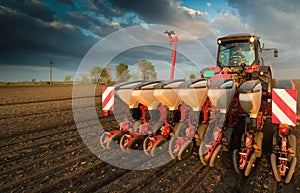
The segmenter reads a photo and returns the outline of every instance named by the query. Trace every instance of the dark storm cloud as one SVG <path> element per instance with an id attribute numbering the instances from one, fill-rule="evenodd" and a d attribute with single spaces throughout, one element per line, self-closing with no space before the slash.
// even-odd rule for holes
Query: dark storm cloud
<path id="1" fill-rule="evenodd" d="M 119 17 L 123 15 L 124 14 L 122 10 L 118 9 L 115 8 L 109 1 L 105 0 L 88 0 L 91 5 L 91 10 L 102 14 L 109 18 L 112 17 Z"/>
<path id="2" fill-rule="evenodd" d="M 74 2 L 73 4 L 72 0 L 57 0 L 57 1 L 71 6 L 74 7 Z"/>
<path id="3" fill-rule="evenodd" d="M 38 18 L 45 21 L 53 21 L 54 19 L 54 14 L 55 12 L 51 10 L 48 6 L 38 1 L 30 0 L 5 0 L 1 2 L 1 4 L 12 9 L 25 14 L 29 16 L 34 18 Z"/>
<path id="4" fill-rule="evenodd" d="M 173 26 L 184 29 L 185 28 L 190 28 L 192 32 L 195 27 L 198 32 L 195 31 L 196 34 L 200 31 L 209 31 L 206 18 L 207 14 L 184 7 L 178 2 L 174 0 L 126 0 L 128 1 L 120 0 L 113 0 L 105 1 L 90 0 L 90 2 L 96 10 L 105 10 L 105 7 L 113 7 L 110 9 L 117 10 L 120 15 L 120 11 L 123 13 L 134 13 L 144 21 L 144 22 L 154 24 L 161 24 Z M 109 17 L 108 13 L 105 15 Z"/>
<path id="5" fill-rule="evenodd" d="M 45 22 L 39 19 L 28 17 L 9 8 L 1 6 L 0 9 L 0 26 L 6 26 L 2 28 L 0 32 L 0 40 L 1 44 L 0 53 L 0 64 L 22 65 L 26 64 L 35 65 L 42 65 L 42 63 L 34 63 L 33 60 L 44 59 L 48 61 L 50 57 L 54 57 L 58 58 L 63 57 L 71 57 L 73 62 L 76 58 L 78 63 L 88 50 L 97 40 L 93 38 L 84 36 L 77 28 L 71 25 L 63 24 L 55 21 L 51 22 Z"/>

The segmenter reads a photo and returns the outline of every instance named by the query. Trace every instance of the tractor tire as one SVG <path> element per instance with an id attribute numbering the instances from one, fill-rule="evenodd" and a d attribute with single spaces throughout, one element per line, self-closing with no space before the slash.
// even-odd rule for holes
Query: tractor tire
<path id="1" fill-rule="evenodd" d="M 126 153 L 128 151 L 126 150 L 127 148 L 128 147 L 124 147 L 124 144 L 127 139 L 127 136 L 125 135 L 123 135 L 120 140 L 120 149 L 124 152 Z"/>
<path id="2" fill-rule="evenodd" d="M 296 154 L 296 139 L 295 135 L 291 134 L 289 135 L 288 136 L 288 141 L 291 148 L 293 148 L 295 156 Z"/>
<path id="3" fill-rule="evenodd" d="M 151 149 L 148 149 L 148 144 L 149 144 L 151 140 L 150 141 L 150 136 L 149 136 L 144 140 L 143 145 L 143 149 L 145 153 L 147 156 L 151 156 L 150 151 L 151 153 Z"/>
<path id="4" fill-rule="evenodd" d="M 109 133 L 106 132 L 102 133 L 99 139 L 99 142 L 101 146 L 102 147 L 106 149 L 107 148 L 106 144 L 108 143 L 104 143 L 104 141 L 108 134 Z"/>
<path id="5" fill-rule="evenodd" d="M 297 161 L 296 157 L 293 157 L 291 160 L 288 172 L 285 179 L 285 183 L 288 184 L 290 181 L 292 177 L 295 170 L 296 165 Z"/>
<path id="6" fill-rule="evenodd" d="M 203 140 L 207 130 L 208 126 L 207 124 L 200 124 L 197 130 L 199 135 L 200 140 Z"/>
<path id="7" fill-rule="evenodd" d="M 117 133 L 111 136 L 107 142 L 106 147 L 107 149 L 111 149 L 112 148 L 114 143 L 118 144 L 118 145 L 120 144 L 120 140 L 123 135 L 123 134 L 124 133 L 121 132 Z"/>
<path id="8" fill-rule="evenodd" d="M 154 157 L 156 155 L 158 155 L 166 150 L 166 144 L 167 140 L 166 138 L 162 138 L 158 140 L 157 140 L 155 144 L 151 150 L 151 156 Z"/>
<path id="9" fill-rule="evenodd" d="M 193 150 L 194 144 L 192 140 L 188 140 L 190 141 L 186 141 L 183 145 L 179 151 L 178 156 L 178 160 L 182 160 L 190 156 Z"/>
<path id="10" fill-rule="evenodd" d="M 255 164 L 256 158 L 256 153 L 254 153 L 256 152 L 252 153 L 250 158 L 247 164 L 244 175 L 247 177 L 247 175 L 248 177 L 253 168 Z"/>
<path id="11" fill-rule="evenodd" d="M 281 177 L 279 171 L 277 167 L 277 163 L 276 159 L 277 159 L 275 154 L 273 152 L 271 155 L 270 161 L 271 159 L 271 164 L 274 176 L 277 182 L 281 182 Z"/>
<path id="12" fill-rule="evenodd" d="M 177 160 L 177 157 L 178 153 L 174 153 L 173 150 L 174 149 L 175 149 L 176 142 L 177 138 L 176 136 L 173 136 L 170 141 L 168 149 L 169 154 L 173 160 Z"/>
<path id="13" fill-rule="evenodd" d="M 129 143 L 126 151 L 128 152 L 126 153 L 130 153 L 132 149 L 133 150 L 142 150 L 143 148 L 143 143 L 145 139 L 145 137 L 143 136 L 138 136 L 136 137 Z"/>
<path id="14" fill-rule="evenodd" d="M 255 143 L 257 144 L 258 150 L 257 152 L 256 150 L 256 157 L 261 157 L 262 155 L 262 148 L 263 136 L 263 132 L 259 131 L 257 131 L 255 135 Z"/>
<path id="15" fill-rule="evenodd" d="M 214 167 L 215 164 L 217 160 L 221 155 L 223 151 L 223 147 L 222 145 L 218 145 L 214 151 L 210 160 L 209 165 L 210 167 Z"/>
<path id="16" fill-rule="evenodd" d="M 240 176 L 242 176 L 241 170 L 239 168 L 239 158 L 240 158 L 239 154 L 239 150 L 237 149 L 236 148 L 233 152 L 232 158 L 233 160 L 233 164 L 235 172 Z"/>

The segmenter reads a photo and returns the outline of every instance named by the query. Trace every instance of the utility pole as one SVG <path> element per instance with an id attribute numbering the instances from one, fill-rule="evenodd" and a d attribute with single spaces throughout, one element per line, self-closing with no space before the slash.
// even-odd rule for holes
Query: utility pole
<path id="1" fill-rule="evenodd" d="M 176 59 L 176 53 L 178 38 L 177 36 L 173 37 L 174 36 L 171 36 L 175 34 L 173 30 L 165 30 L 165 32 L 164 33 L 168 35 L 169 40 L 169 44 L 172 45 L 174 42 L 174 46 L 172 56 L 172 62 L 170 74 L 170 80 L 173 80 L 174 78 L 174 74 Z"/>
<path id="2" fill-rule="evenodd" d="M 53 84 L 52 79 L 52 66 L 53 62 L 51 58 L 50 63 L 50 85 L 52 85 Z"/>

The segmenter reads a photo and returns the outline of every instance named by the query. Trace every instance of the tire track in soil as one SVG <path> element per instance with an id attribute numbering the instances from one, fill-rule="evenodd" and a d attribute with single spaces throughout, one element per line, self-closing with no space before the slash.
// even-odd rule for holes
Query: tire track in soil
<path id="1" fill-rule="evenodd" d="M 12 189 L 17 188 L 18 188 L 20 184 L 22 187 L 33 187 L 34 184 L 39 183 L 40 183 L 41 179 L 45 178 L 47 176 L 54 174 L 53 178 L 59 177 L 59 176 L 63 175 L 64 172 L 70 168 L 76 163 L 76 164 L 85 162 L 87 159 L 93 157 L 94 155 L 86 149 L 83 149 L 83 154 L 75 158 L 68 160 L 62 159 L 61 162 L 63 163 L 54 163 L 54 165 L 50 166 L 45 166 L 44 168 L 40 168 L 39 172 L 35 172 L 32 174 L 28 174 L 28 172 L 25 176 L 22 174 L 18 175 L 11 180 L 13 181 L 2 186 L 2 192 L 6 192 Z M 61 169 L 64 168 L 65 170 Z"/>
<path id="2" fill-rule="evenodd" d="M 34 116 L 38 115 L 41 116 L 49 115 L 49 111 L 40 111 L 38 112 L 20 113 L 16 113 L 10 114 L 0 115 L 0 120 L 4 119 L 8 119 L 13 117 L 13 118 Z M 99 106 L 100 108 L 101 103 L 95 103 L 95 106 L 94 105 L 79 107 L 74 108 L 70 107 L 62 108 L 51 108 L 51 113 L 56 114 L 54 113 L 59 113 L 67 111 L 71 111 L 81 109 L 94 107 L 96 106 L 97 107 Z"/>
<path id="3" fill-rule="evenodd" d="M 51 112 L 50 116 L 48 112 L 48 114 L 40 114 L 29 116 L 24 116 L 25 120 L 26 118 L 27 125 L 24 124 L 24 121 L 20 122 L 14 122 L 12 123 L 16 125 L 20 124 L 19 125 L 24 128 L 22 130 L 18 130 L 14 128 L 5 128 L 7 130 L 1 131 L 0 137 L 1 143 L 2 145 L 2 141 L 4 142 L 9 138 L 16 137 L 39 132 L 43 132 L 43 131 L 51 129 L 51 128 L 69 125 L 74 124 L 74 121 L 72 109 L 71 107 L 69 110 L 63 111 L 56 111 L 60 113 L 58 114 Z M 44 124 L 46 122 L 53 124 L 49 126 L 48 124 L 46 127 L 40 127 L 32 128 L 33 125 L 30 123 L 34 123 L 35 120 L 44 120 Z M 9 119 L 4 120 L 6 121 L 4 122 L 8 122 L 11 120 L 15 120 L 15 118 L 13 117 Z M 104 117 L 100 115 L 98 115 L 100 121 L 104 119 Z M 68 118 L 66 119 L 60 120 L 63 118 L 60 116 L 68 116 Z M 83 107 L 85 108 L 81 108 L 79 109 L 84 109 L 89 107 Z M 84 121 L 86 120 L 82 120 L 80 121 Z M 10 127 L 14 126 L 10 125 Z M 99 110 L 98 107 L 97 110 Z M 55 116 L 52 115 L 57 115 Z"/>
<path id="4" fill-rule="evenodd" d="M 16 105 L 33 104 L 41 103 L 54 102 L 58 101 L 75 100 L 80 99 L 95 98 L 99 98 L 103 97 L 100 95 L 96 95 L 98 96 L 85 96 L 73 98 L 71 97 L 62 98 L 52 99 L 46 99 L 31 101 L 26 101 L 14 102 L 4 103 L 0 103 L 0 106 L 7 106 Z"/>
<path id="5" fill-rule="evenodd" d="M 58 127 L 56 125 L 54 126 L 49 126 L 45 127 L 35 130 L 27 132 L 22 133 L 24 134 L 19 134 L 19 133 L 15 135 L 6 136 L 5 140 L 3 139 L 1 140 L 1 144 L 0 149 L 5 148 L 13 145 L 17 145 L 25 143 L 29 141 L 34 141 L 41 138 L 48 137 L 48 136 L 61 134 L 68 131 L 71 131 L 81 129 L 79 128 L 70 128 L 66 130 L 67 131 L 61 129 L 64 128 L 72 127 L 76 126 L 74 120 L 70 120 L 65 122 Z M 84 124 L 84 122 L 90 122 L 94 121 L 98 122 L 99 119 L 87 119 L 83 121 L 81 121 L 81 124 Z M 109 122 L 114 121 L 113 117 L 108 117 L 111 119 L 105 119 L 105 121 L 102 120 L 102 124 L 105 124 Z M 27 136 L 33 134 L 31 135 L 36 135 L 38 136 L 33 136 L 27 137 Z M 97 126 L 97 124 L 93 124 L 95 125 L 88 125 L 91 126 Z M 25 135 L 27 135 L 25 139 L 23 139 Z M 18 138 L 22 138 L 20 139 L 18 141 Z M 6 141 L 4 140 L 8 141 L 10 142 L 4 142 Z M 101 123 L 101 118 L 100 121 Z M 13 138 L 15 139 L 10 139 Z"/>
<path id="6" fill-rule="evenodd" d="M 44 153 L 50 149 L 50 151 L 54 147 L 60 147 L 60 143 L 56 144 L 56 142 L 64 142 L 69 140 L 73 138 L 78 140 L 77 141 L 77 142 L 81 141 L 81 139 L 77 131 L 77 128 L 73 124 L 71 128 L 66 126 L 66 129 L 60 128 L 62 131 L 44 135 L 45 136 L 40 136 L 31 140 L 29 146 L 22 144 L 21 148 L 18 148 L 18 146 L 15 148 L 8 146 L 7 147 L 8 150 L 6 151 L 2 148 L 1 150 L 5 151 L 5 154 L 10 156 L 8 157 L 2 156 L 1 167 L 1 171 L 3 168 L 7 168 L 10 166 L 8 165 L 13 165 L 15 164 L 20 165 L 24 159 L 22 158 L 31 159 L 32 159 L 37 155 Z M 89 127 L 95 126 L 97 125 L 89 125 Z M 51 144 L 55 145 L 52 148 Z M 40 138 L 41 140 L 42 141 L 38 142 Z M 55 140 L 51 140 L 52 137 Z M 69 143 L 74 143 L 74 141 L 73 141 Z M 27 157 L 23 157 L 23 155 L 25 156 Z M 16 161 L 20 160 L 20 162 Z M 85 128 L 80 128 L 83 129 Z"/>
<path id="7" fill-rule="evenodd" d="M 108 184 L 104 186 L 99 189 L 100 185 L 93 188 L 94 190 L 98 190 L 95 192 L 109 192 L 112 190 L 116 191 L 131 192 L 141 191 L 140 188 L 142 188 L 152 183 L 153 182 L 153 176 L 158 177 L 162 176 L 167 170 L 171 169 L 174 165 L 178 164 L 179 163 L 173 160 L 171 162 L 165 165 L 156 168 L 152 168 L 148 170 L 142 170 L 144 171 L 136 170 L 131 170 L 129 171 L 124 175 L 112 181 Z M 134 189 L 139 187 L 139 190 Z M 150 175 L 152 178 L 149 178 Z M 155 156 L 154 158 L 151 159 L 155 159 Z M 127 180 L 130 179 L 130 181 Z"/>
<path id="8" fill-rule="evenodd" d="M 95 160 L 96 164 L 92 161 L 89 168 L 82 171 L 78 173 L 72 173 L 56 180 L 50 184 L 42 187 L 43 192 L 55 192 L 63 190 L 69 190 L 67 191 L 73 190 L 75 183 L 76 185 L 76 191 L 89 192 L 93 192 L 100 186 L 104 186 L 114 180 L 122 176 L 128 172 L 127 170 L 116 167 L 106 163 L 117 159 L 121 159 L 125 155 L 129 156 L 123 152 L 118 148 L 114 154 L 105 154 L 109 156 L 105 162 L 99 159 Z M 88 182 L 82 184 L 78 179 L 84 178 L 89 179 Z M 101 152 L 106 152 L 110 150 L 104 150 Z M 67 184 L 70 187 L 65 188 Z M 97 170 L 101 170 L 98 174 Z M 65 187 L 61 189 L 57 187 Z M 132 159 L 134 158 L 136 157 L 132 157 Z M 141 162 L 141 160 L 138 161 Z"/>
<path id="9" fill-rule="evenodd" d="M 200 178 L 196 177 L 195 182 L 192 183 L 193 185 L 198 184 L 195 186 L 189 187 L 184 191 L 182 192 L 191 192 L 195 193 L 200 192 L 213 192 L 217 193 L 222 192 L 226 193 L 229 192 L 236 192 L 236 188 L 238 184 L 238 177 L 233 168 L 232 163 L 231 156 L 232 158 L 232 152 L 230 151 L 228 152 L 224 152 L 222 156 L 217 161 L 214 167 L 212 168 L 207 168 L 210 170 Z"/>
<path id="10" fill-rule="evenodd" d="M 195 161 L 195 157 L 191 156 L 190 157 L 180 161 L 172 161 L 176 163 L 169 163 L 164 167 L 163 165 L 159 171 L 158 176 L 152 176 L 148 179 L 146 184 L 141 186 L 142 187 L 136 186 L 134 184 L 133 192 L 141 191 L 141 190 L 146 193 L 149 192 L 172 192 L 177 190 L 178 185 L 184 181 L 184 178 L 192 173 L 196 164 L 197 166 L 201 167 L 201 166 L 198 161 Z M 164 170 L 166 166 L 167 170 Z"/>

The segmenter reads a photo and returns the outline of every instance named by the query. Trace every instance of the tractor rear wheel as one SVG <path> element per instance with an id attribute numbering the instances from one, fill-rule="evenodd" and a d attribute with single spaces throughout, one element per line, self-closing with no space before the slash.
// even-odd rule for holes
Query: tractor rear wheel
<path id="1" fill-rule="evenodd" d="M 235 172 L 239 175 L 242 176 L 241 170 L 239 168 L 239 158 L 240 158 L 239 154 L 239 150 L 237 149 L 236 148 L 233 152 L 233 158 L 232 156 L 233 160 L 233 164 Z"/>
<path id="2" fill-rule="evenodd" d="M 287 183 L 287 185 L 290 181 L 292 177 L 295 170 L 296 165 L 297 161 L 296 157 L 293 157 L 291 160 L 289 170 L 287 174 L 285 179 L 285 183 Z"/>
<path id="3" fill-rule="evenodd" d="M 166 148 L 166 144 L 164 144 L 168 141 L 167 140 L 166 138 L 159 138 L 161 139 L 157 140 L 155 144 L 151 150 L 151 156 L 159 155 L 160 153 L 164 152 Z"/>
<path id="4" fill-rule="evenodd" d="M 107 142 L 106 147 L 108 148 L 106 149 L 111 149 L 113 145 L 113 143 L 119 144 L 120 142 L 120 140 L 123 135 L 123 134 L 124 133 L 121 132 L 117 133 L 111 136 Z"/>
<path id="5" fill-rule="evenodd" d="M 256 152 L 252 153 L 250 158 L 247 164 L 245 171 L 245 176 L 249 176 L 249 175 L 253 168 L 255 164 L 256 158 L 256 153 L 254 153 Z"/>
<path id="6" fill-rule="evenodd" d="M 210 167 L 214 167 L 215 164 L 218 158 L 220 158 L 221 155 L 223 151 L 223 147 L 221 144 L 217 146 L 213 153 L 209 163 Z"/>
<path id="7" fill-rule="evenodd" d="M 193 150 L 194 144 L 192 140 L 189 140 L 185 142 L 179 151 L 178 156 L 178 160 L 182 160 L 186 158 L 191 155 L 191 154 Z"/>
<path id="8" fill-rule="evenodd" d="M 274 176 L 276 180 L 276 181 L 281 182 L 281 177 L 279 171 L 277 167 L 277 163 L 276 159 L 277 159 L 275 154 L 273 152 L 271 155 L 271 164 Z"/>

